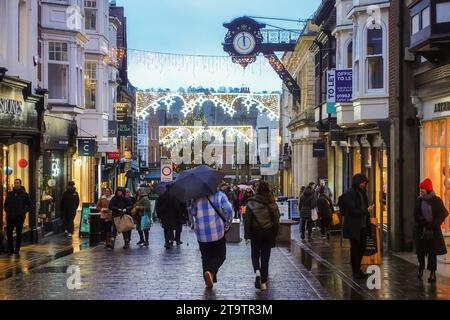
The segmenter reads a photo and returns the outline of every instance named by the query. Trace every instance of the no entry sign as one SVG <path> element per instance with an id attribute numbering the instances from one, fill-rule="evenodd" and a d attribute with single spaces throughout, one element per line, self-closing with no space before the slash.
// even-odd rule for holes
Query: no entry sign
<path id="1" fill-rule="evenodd" d="M 161 182 L 172 182 L 173 180 L 173 167 L 172 160 L 162 159 L 161 162 Z"/>

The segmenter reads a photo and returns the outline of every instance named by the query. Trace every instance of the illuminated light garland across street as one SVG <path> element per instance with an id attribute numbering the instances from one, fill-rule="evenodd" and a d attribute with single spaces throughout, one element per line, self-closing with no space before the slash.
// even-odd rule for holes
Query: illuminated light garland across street
<path id="1" fill-rule="evenodd" d="M 230 93 L 213 93 L 209 94 L 201 93 L 182 93 L 160 92 L 139 92 L 136 94 L 137 106 L 137 116 L 144 119 L 149 116 L 151 112 L 155 113 L 157 109 L 163 106 L 169 113 L 171 107 L 175 105 L 178 98 L 182 101 L 182 107 L 181 111 L 185 117 L 193 112 L 196 107 L 200 107 L 206 102 L 212 102 L 216 108 L 222 108 L 225 113 L 231 117 L 233 117 L 237 111 L 235 110 L 240 106 L 244 106 L 249 114 L 251 107 L 255 107 L 261 115 L 265 113 L 271 121 L 280 119 L 280 96 L 277 94 L 258 94 L 238 93 L 234 94 Z"/>
<path id="2" fill-rule="evenodd" d="M 195 139 L 200 137 L 210 139 L 214 137 L 217 142 L 223 143 L 225 137 L 235 138 L 246 143 L 250 143 L 253 142 L 253 126 L 211 126 L 207 127 L 199 126 L 160 126 L 159 128 L 160 144 L 167 148 L 171 148 L 181 143 L 192 143 Z"/>

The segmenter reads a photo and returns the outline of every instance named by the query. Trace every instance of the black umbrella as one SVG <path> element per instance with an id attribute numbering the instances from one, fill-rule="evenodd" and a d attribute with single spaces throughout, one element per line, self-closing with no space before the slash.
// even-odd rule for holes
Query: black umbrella
<path id="1" fill-rule="evenodd" d="M 155 186 L 154 191 L 157 195 L 161 195 L 165 193 L 168 185 L 172 184 L 174 182 L 162 182 Z"/>
<path id="2" fill-rule="evenodd" d="M 169 193 L 182 202 L 216 193 L 218 186 L 224 178 L 224 174 L 213 169 L 205 165 L 201 165 L 193 169 L 187 170 L 180 173 L 170 189 Z"/>

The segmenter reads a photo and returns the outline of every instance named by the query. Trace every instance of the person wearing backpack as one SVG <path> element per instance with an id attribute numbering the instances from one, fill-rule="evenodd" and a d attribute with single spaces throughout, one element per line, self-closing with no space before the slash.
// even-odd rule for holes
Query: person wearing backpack
<path id="1" fill-rule="evenodd" d="M 314 195 L 312 187 L 308 186 L 303 193 L 300 198 L 299 204 L 299 208 L 301 221 L 300 229 L 301 235 L 301 239 L 304 240 L 305 238 L 305 234 L 306 228 L 308 231 L 308 240 L 312 239 L 312 223 L 313 225 L 312 216 L 312 211 L 314 204 Z"/>
<path id="2" fill-rule="evenodd" d="M 326 191 L 324 185 L 319 188 L 319 194 L 317 202 L 317 208 L 319 217 L 321 224 L 321 229 L 322 239 L 330 239 L 329 227 L 331 223 L 332 218 L 332 214 L 334 210 L 332 200 L 327 196 Z"/>
<path id="3" fill-rule="evenodd" d="M 274 197 L 270 190 L 269 184 L 262 180 L 258 185 L 255 196 L 249 199 L 244 217 L 244 225 L 245 231 L 244 238 L 251 241 L 251 253 L 253 266 L 256 277 L 255 282 L 255 287 L 263 291 L 267 290 L 267 286 L 269 269 L 269 262 L 271 253 L 271 249 L 275 246 L 279 228 L 280 213 Z"/>

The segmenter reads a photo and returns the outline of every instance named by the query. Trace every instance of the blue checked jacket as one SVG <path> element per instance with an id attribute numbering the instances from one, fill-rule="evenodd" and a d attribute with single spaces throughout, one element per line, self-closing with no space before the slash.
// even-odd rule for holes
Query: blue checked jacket
<path id="1" fill-rule="evenodd" d="M 205 243 L 218 241 L 224 237 L 225 233 L 224 229 L 225 225 L 223 221 L 210 204 L 207 197 L 203 197 L 192 202 L 190 209 L 195 221 L 195 231 L 199 242 Z M 213 195 L 209 196 L 210 200 L 218 210 L 222 212 L 222 216 L 231 224 L 233 216 L 233 208 L 226 195 L 220 191 Z"/>

